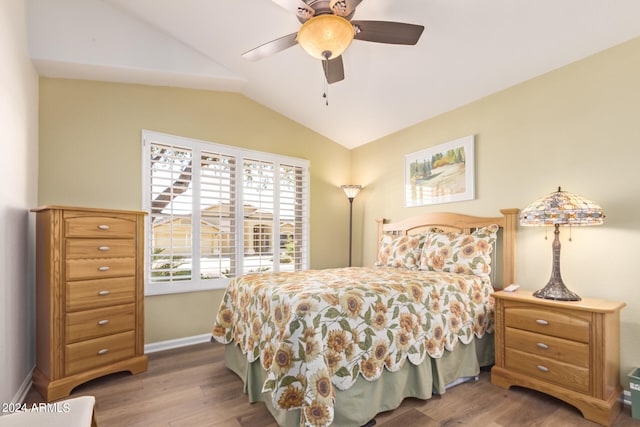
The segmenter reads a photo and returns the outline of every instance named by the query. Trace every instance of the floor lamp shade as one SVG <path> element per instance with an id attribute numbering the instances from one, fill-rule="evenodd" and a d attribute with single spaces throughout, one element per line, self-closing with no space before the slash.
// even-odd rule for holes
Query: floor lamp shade
<path id="1" fill-rule="evenodd" d="M 361 185 L 342 185 L 341 187 L 349 199 L 354 199 L 358 194 L 361 191 L 362 187 Z"/>

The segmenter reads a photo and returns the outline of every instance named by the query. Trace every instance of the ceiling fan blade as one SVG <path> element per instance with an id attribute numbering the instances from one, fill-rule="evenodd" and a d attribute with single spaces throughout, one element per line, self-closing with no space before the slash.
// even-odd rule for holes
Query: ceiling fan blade
<path id="1" fill-rule="evenodd" d="M 300 21 L 304 22 L 314 16 L 315 10 L 311 6 L 307 5 L 304 1 L 300 0 L 271 0 L 275 3 L 286 10 L 295 12 Z"/>
<path id="2" fill-rule="evenodd" d="M 333 12 L 335 14 L 339 16 L 346 17 L 352 15 L 356 8 L 361 2 L 363 0 L 331 0 L 330 4 L 330 8 Z"/>
<path id="3" fill-rule="evenodd" d="M 418 41 L 424 29 L 424 26 L 404 23 L 385 21 L 351 21 L 356 30 L 355 39 L 381 43 L 408 45 L 415 45 Z"/>
<path id="4" fill-rule="evenodd" d="M 329 60 L 323 60 L 322 63 L 326 79 L 328 84 L 335 83 L 344 80 L 344 68 L 343 64 L 342 55 L 337 57 Z"/>
<path id="5" fill-rule="evenodd" d="M 255 61 L 276 53 L 286 49 L 297 44 L 297 33 L 294 33 L 287 35 L 271 41 L 257 47 L 242 54 L 242 57 L 249 60 Z"/>

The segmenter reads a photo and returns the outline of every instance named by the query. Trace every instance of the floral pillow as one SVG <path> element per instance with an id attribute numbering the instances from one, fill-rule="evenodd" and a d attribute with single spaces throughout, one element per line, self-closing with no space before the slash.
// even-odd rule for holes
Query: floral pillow
<path id="1" fill-rule="evenodd" d="M 491 270 L 491 256 L 499 227 L 495 224 L 475 230 L 472 234 L 446 233 L 430 233 L 427 237 L 422 249 L 419 268 L 423 270 L 451 272 L 477 275 L 483 277 L 489 277 Z"/>
<path id="2" fill-rule="evenodd" d="M 425 233 L 411 236 L 393 236 L 387 235 L 383 236 L 381 243 L 376 266 L 397 267 L 412 269 L 418 269 L 418 260 L 426 237 Z"/>

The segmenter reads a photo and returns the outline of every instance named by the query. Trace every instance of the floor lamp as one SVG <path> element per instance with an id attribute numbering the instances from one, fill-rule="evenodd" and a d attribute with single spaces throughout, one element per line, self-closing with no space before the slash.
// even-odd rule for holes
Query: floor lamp
<path id="1" fill-rule="evenodd" d="M 348 266 L 351 267 L 352 265 L 352 209 L 353 201 L 362 188 L 362 185 L 342 185 L 341 187 L 345 193 L 349 201 L 350 206 L 349 215 L 349 261 Z"/>

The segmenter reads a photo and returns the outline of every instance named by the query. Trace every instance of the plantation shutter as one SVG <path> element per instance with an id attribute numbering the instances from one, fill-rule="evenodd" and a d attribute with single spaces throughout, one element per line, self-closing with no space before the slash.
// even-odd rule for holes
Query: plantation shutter
<path id="1" fill-rule="evenodd" d="M 306 174 L 304 168 L 291 165 L 281 165 L 279 172 L 280 186 L 279 186 L 280 240 L 281 248 L 285 249 L 284 255 L 280 257 L 280 266 L 291 262 L 294 270 L 305 269 L 307 264 L 306 253 L 306 238 L 307 232 L 305 219 L 308 215 L 306 200 L 307 194 Z"/>
<path id="2" fill-rule="evenodd" d="M 147 295 L 224 288 L 229 279 L 245 273 L 269 271 L 292 271 L 308 268 L 308 206 L 309 200 L 308 161 L 204 142 L 143 130 L 144 207 L 149 213 L 145 236 L 145 291 Z"/>
<path id="3" fill-rule="evenodd" d="M 274 245 L 277 241 L 274 237 L 274 203 L 275 181 L 274 164 L 271 162 L 245 159 L 243 163 L 243 210 L 244 232 L 244 268 L 243 273 L 247 273 L 274 270 L 274 258 L 278 252 L 274 250 Z"/>
<path id="4" fill-rule="evenodd" d="M 200 209 L 194 213 L 200 212 L 200 277 L 204 280 L 235 277 L 236 273 L 236 218 L 235 177 L 236 171 L 235 158 L 231 156 L 203 151 L 201 155 L 200 184 Z"/>
<path id="5" fill-rule="evenodd" d="M 193 153 L 191 149 L 156 143 L 152 143 L 150 147 L 150 163 L 151 169 L 150 180 L 149 205 L 151 206 L 150 217 L 153 232 L 147 256 L 151 257 L 148 281 L 157 283 L 191 279 L 191 268 L 187 261 L 193 258 L 191 239 L 192 231 L 193 179 Z"/>

